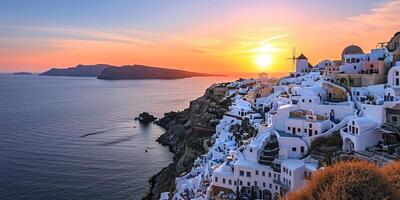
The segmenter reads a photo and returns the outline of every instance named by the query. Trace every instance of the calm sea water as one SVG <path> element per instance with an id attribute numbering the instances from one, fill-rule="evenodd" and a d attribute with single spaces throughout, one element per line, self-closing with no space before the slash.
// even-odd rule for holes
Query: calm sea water
<path id="1" fill-rule="evenodd" d="M 140 199 L 148 186 L 148 178 L 172 161 L 172 154 L 165 148 L 154 141 L 164 131 L 156 125 L 143 126 L 133 120 L 141 112 L 146 111 L 159 117 L 165 112 L 181 110 L 188 107 L 190 101 L 202 95 L 205 89 L 212 83 L 232 79 L 225 77 L 194 78 L 175 80 L 146 80 L 106 81 L 93 78 L 47 77 L 34 75 L 30 76 L 19 76 L 0 74 L 0 200 L 20 199 Z"/>

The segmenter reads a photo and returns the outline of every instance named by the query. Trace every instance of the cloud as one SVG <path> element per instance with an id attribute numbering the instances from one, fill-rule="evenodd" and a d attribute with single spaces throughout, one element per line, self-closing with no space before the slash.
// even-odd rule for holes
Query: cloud
<path id="1" fill-rule="evenodd" d="M 350 22 L 353 23 L 359 27 L 364 29 L 377 28 L 381 29 L 384 28 L 390 28 L 399 27 L 400 23 L 399 24 L 400 14 L 400 0 L 396 0 L 396 1 L 389 2 L 382 5 L 376 8 L 371 9 L 370 12 L 349 18 Z"/>
<path id="2" fill-rule="evenodd" d="M 141 39 L 142 35 L 151 35 L 143 31 L 132 31 L 127 34 L 122 34 L 115 31 L 102 31 L 93 29 L 89 29 L 72 27 L 44 27 L 22 26 L 0 26 L 0 28 L 5 29 L 12 29 L 18 33 L 18 37 L 27 38 L 41 39 L 64 40 L 75 40 L 107 42 L 122 43 L 139 45 L 144 46 L 155 46 L 158 44 L 152 40 L 146 39 Z"/>

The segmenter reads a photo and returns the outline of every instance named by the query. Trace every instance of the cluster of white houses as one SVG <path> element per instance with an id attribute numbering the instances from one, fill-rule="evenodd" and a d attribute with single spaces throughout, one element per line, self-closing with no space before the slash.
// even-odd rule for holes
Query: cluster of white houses
<path id="1" fill-rule="evenodd" d="M 176 180 L 176 192 L 172 196 L 163 192 L 161 199 L 236 199 L 238 194 L 243 199 L 272 199 L 286 194 L 301 187 L 316 170 L 321 170 L 321 163 L 311 155 L 311 143 L 317 138 L 340 134 L 343 143 L 342 153 L 352 154 L 382 164 L 392 161 L 400 156 L 400 35 L 400 31 L 387 43 L 379 48 L 372 49 L 370 53 L 364 53 L 360 47 L 352 45 L 344 49 L 340 60 L 325 60 L 312 67 L 304 55 L 299 56 L 296 63 L 296 71 L 281 79 L 268 79 L 264 73 L 259 79 L 238 80 L 227 85 L 226 90 L 227 97 L 232 99 L 232 104 L 216 128 L 216 133 L 213 137 L 213 144 L 207 153 L 196 160 L 192 171 Z M 233 126 L 250 126 L 256 131 L 252 133 L 235 130 Z"/>

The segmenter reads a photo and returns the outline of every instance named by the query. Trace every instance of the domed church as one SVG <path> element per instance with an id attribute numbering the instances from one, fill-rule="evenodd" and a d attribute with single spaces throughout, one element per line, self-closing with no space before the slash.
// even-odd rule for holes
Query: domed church
<path id="1" fill-rule="evenodd" d="M 341 56 L 342 56 L 342 60 L 343 64 L 344 62 L 345 58 L 344 60 L 345 55 L 358 54 L 364 54 L 363 50 L 358 46 L 356 45 L 351 44 L 353 45 L 351 45 L 347 47 L 343 50 Z"/>

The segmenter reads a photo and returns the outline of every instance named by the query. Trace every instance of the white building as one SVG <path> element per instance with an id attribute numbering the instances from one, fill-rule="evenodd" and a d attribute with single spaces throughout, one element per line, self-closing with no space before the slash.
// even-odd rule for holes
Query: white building
<path id="1" fill-rule="evenodd" d="M 377 123 L 367 118 L 363 117 L 357 117 L 353 116 L 355 117 L 350 118 L 347 124 L 347 126 L 341 129 L 340 132 L 343 142 L 343 150 L 350 151 L 365 151 L 367 147 L 379 144 L 377 143 L 382 140 L 382 135 L 378 132 L 373 131 L 378 127 Z"/>
<path id="2" fill-rule="evenodd" d="M 235 191 L 238 189 L 243 193 L 250 195 L 252 189 L 258 199 L 275 197 L 297 189 L 302 186 L 307 173 L 309 173 L 310 168 L 306 168 L 307 162 L 300 159 L 292 159 L 286 157 L 297 157 L 299 156 L 282 155 L 281 150 L 286 151 L 288 143 L 285 139 L 292 138 L 296 138 L 302 141 L 297 137 L 283 135 L 265 127 L 261 129 L 261 133 L 248 144 L 241 154 L 239 151 L 235 158 L 228 159 L 215 170 L 212 177 L 212 185 L 221 188 L 226 188 Z M 304 156 L 308 150 L 303 141 Z M 298 145 L 298 141 L 291 144 Z M 291 152 L 294 147 L 290 147 Z M 315 162 L 311 164 L 315 167 Z M 317 170 L 314 167 L 312 171 Z M 301 151 L 299 146 L 298 151 Z"/>
<path id="3" fill-rule="evenodd" d="M 348 74 L 355 74 L 360 73 L 363 69 L 364 62 L 367 60 L 367 56 L 364 54 L 348 54 L 344 55 L 344 62 L 340 68 L 340 71 L 345 73 Z"/>

